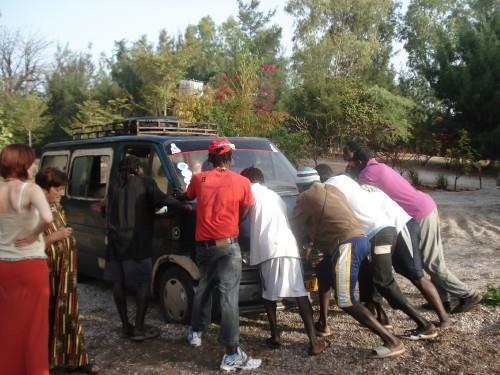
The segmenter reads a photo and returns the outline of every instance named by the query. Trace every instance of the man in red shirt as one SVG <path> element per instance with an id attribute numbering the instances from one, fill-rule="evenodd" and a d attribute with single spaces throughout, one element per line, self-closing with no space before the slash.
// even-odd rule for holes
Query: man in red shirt
<path id="1" fill-rule="evenodd" d="M 242 259 L 238 241 L 240 219 L 245 217 L 254 202 L 249 180 L 229 170 L 231 163 L 234 146 L 226 138 L 213 140 L 210 145 L 208 159 L 213 165 L 215 169 L 194 175 L 186 192 L 186 198 L 190 200 L 197 199 L 197 213 L 195 238 L 197 242 L 196 251 L 197 262 L 201 275 L 200 281 L 194 297 L 191 324 L 188 333 L 188 341 L 193 346 L 201 346 L 201 334 L 211 322 L 212 292 L 216 287 L 220 294 L 221 321 L 218 342 L 227 349 L 220 366 L 223 371 L 231 371 L 241 369 L 254 369 L 260 366 L 262 360 L 249 357 L 239 347 L 239 290 L 241 275 Z"/>

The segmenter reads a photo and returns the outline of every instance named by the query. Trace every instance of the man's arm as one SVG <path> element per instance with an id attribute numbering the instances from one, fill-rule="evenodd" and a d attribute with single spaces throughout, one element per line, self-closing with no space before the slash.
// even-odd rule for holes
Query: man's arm
<path id="1" fill-rule="evenodd" d="M 247 179 L 245 179 L 243 188 L 244 192 L 242 199 L 240 203 L 239 218 L 240 222 L 242 222 L 246 217 L 249 214 L 250 210 L 255 203 L 255 199 L 251 189 L 251 185 Z"/>
<path id="2" fill-rule="evenodd" d="M 192 209 L 191 205 L 186 203 L 182 202 L 178 199 L 161 191 L 154 179 L 150 178 L 150 193 L 152 197 L 155 209 L 165 206 L 169 208 L 174 207 L 187 210 L 191 210 Z"/>
<path id="3" fill-rule="evenodd" d="M 251 209 L 253 205 L 252 206 L 248 206 L 243 208 L 244 209 L 240 209 L 240 216 L 239 221 L 241 222 L 247 217 L 250 212 Z"/>
<path id="4" fill-rule="evenodd" d="M 293 212 L 291 220 L 291 224 L 292 230 L 299 244 L 302 244 L 309 241 L 307 233 L 307 226 L 310 216 L 310 214 L 306 208 L 307 206 L 307 198 L 305 193 L 303 193 L 298 196 Z"/>
<path id="5" fill-rule="evenodd" d="M 198 186 L 200 182 L 202 173 L 195 175 L 193 175 L 190 183 L 187 188 L 185 193 L 180 197 L 183 199 L 188 200 L 192 200 L 196 198 L 198 194 Z"/>

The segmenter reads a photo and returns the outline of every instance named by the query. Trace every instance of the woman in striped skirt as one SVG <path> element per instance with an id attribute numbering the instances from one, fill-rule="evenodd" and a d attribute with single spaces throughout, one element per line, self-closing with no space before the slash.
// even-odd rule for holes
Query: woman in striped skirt
<path id="1" fill-rule="evenodd" d="M 71 228 L 67 227 L 66 217 L 60 205 L 60 199 L 64 194 L 67 178 L 65 174 L 56 168 L 46 167 L 36 175 L 36 182 L 44 191 L 51 208 L 54 220 L 45 232 L 46 253 L 48 257 L 50 288 L 51 295 L 49 317 L 49 359 L 51 368 L 66 366 L 71 370 L 92 374 L 96 374 L 100 371 L 97 366 L 90 362 L 85 345 L 82 326 L 79 319 L 77 288 L 77 264 L 76 243 Z"/>

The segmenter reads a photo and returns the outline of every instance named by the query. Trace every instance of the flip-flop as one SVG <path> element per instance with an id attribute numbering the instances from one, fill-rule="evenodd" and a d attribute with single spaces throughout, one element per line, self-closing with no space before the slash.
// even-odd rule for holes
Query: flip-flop
<path id="1" fill-rule="evenodd" d="M 138 341 L 138 342 L 158 337 L 160 335 L 160 331 L 156 328 L 152 327 L 148 327 L 143 330 L 145 331 L 137 331 L 135 328 L 133 334 L 129 338 L 133 341 Z"/>
<path id="2" fill-rule="evenodd" d="M 280 342 L 275 340 L 274 338 L 270 337 L 266 339 L 266 345 L 271 349 L 277 349 L 281 347 L 281 343 Z"/>
<path id="3" fill-rule="evenodd" d="M 438 336 L 438 333 L 436 329 L 433 330 L 429 332 L 422 332 L 417 329 L 412 329 L 414 330 L 406 330 L 404 334 L 400 336 L 401 338 L 415 341 L 420 340 L 432 339 Z"/>
<path id="4" fill-rule="evenodd" d="M 316 336 L 323 337 L 328 337 L 332 335 L 333 334 L 331 330 L 325 331 L 324 331 L 319 328 L 319 325 L 317 321 L 314 325 Z"/>
<path id="5" fill-rule="evenodd" d="M 401 346 L 393 349 L 391 349 L 385 346 L 380 346 L 373 349 L 371 353 L 368 357 L 370 359 L 380 359 L 392 357 L 397 356 L 405 352 L 405 348 L 402 344 Z"/>
<path id="6" fill-rule="evenodd" d="M 315 353 L 313 352 L 311 348 L 309 348 L 308 354 L 312 356 L 315 356 L 320 354 L 324 352 L 324 351 L 330 347 L 330 343 L 328 340 L 324 339 L 323 340 L 319 340 L 323 343 L 323 346 L 319 352 Z"/>

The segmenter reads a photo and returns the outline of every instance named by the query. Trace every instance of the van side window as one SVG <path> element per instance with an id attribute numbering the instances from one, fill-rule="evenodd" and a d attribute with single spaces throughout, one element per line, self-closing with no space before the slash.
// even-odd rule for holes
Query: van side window
<path id="1" fill-rule="evenodd" d="M 153 156 L 151 167 L 151 176 L 156 182 L 159 188 L 165 193 L 167 193 L 168 189 L 168 180 L 164 173 L 163 167 L 160 159 L 156 152 L 155 152 Z"/>
<path id="2" fill-rule="evenodd" d="M 145 175 L 151 176 L 156 182 L 158 186 L 163 192 L 167 193 L 168 189 L 168 180 L 164 173 L 164 171 L 160 159 L 156 152 L 149 147 L 132 145 L 124 148 L 124 157 L 131 155 L 136 156 L 140 161 Z"/>
<path id="3" fill-rule="evenodd" d="M 69 195 L 75 197 L 101 199 L 105 197 L 106 192 L 107 178 L 110 166 L 110 157 L 106 155 L 87 155 L 85 156 L 80 156 L 73 159 L 69 184 Z"/>
<path id="4" fill-rule="evenodd" d="M 49 167 L 54 167 L 64 172 L 67 172 L 67 167 L 68 157 L 67 153 L 62 155 L 47 155 L 43 157 L 43 164 L 40 169 L 42 168 Z"/>

